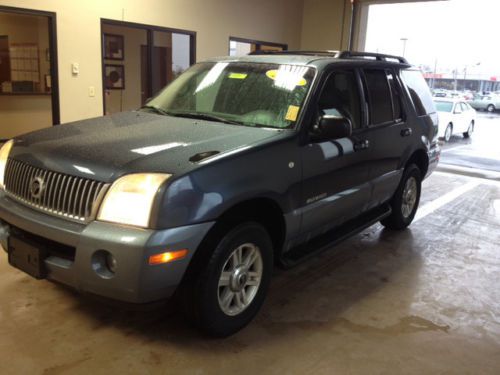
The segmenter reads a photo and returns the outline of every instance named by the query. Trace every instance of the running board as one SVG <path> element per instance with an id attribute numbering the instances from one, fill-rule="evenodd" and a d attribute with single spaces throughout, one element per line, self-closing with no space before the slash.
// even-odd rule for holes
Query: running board
<path id="1" fill-rule="evenodd" d="M 377 208 L 373 209 L 362 215 L 345 223 L 330 231 L 292 249 L 283 255 L 280 261 L 280 265 L 285 268 L 290 268 L 300 263 L 309 258 L 329 249 L 340 242 L 360 232 L 386 217 L 390 215 L 392 211 L 388 203 Z"/>

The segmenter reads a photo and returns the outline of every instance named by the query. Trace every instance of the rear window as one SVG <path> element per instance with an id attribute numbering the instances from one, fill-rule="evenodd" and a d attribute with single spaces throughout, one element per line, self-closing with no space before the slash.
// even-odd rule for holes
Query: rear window
<path id="1" fill-rule="evenodd" d="M 429 88 L 421 72 L 417 70 L 403 70 L 401 73 L 402 79 L 409 89 L 410 95 L 415 107 L 418 116 L 421 116 L 433 113 L 437 112 L 436 111 Z"/>
<path id="2" fill-rule="evenodd" d="M 453 107 L 453 103 L 452 102 L 440 101 L 435 101 L 435 106 L 438 112 L 451 112 Z"/>

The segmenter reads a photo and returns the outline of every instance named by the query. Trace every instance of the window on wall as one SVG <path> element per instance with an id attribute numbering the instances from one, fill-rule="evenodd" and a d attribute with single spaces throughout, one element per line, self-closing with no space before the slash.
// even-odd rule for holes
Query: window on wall
<path id="1" fill-rule="evenodd" d="M 195 62 L 195 32 L 174 30 L 156 27 L 133 24 L 125 22 L 102 20 L 102 43 L 104 104 L 105 114 L 137 109 L 142 106 L 185 70 Z"/>
<path id="2" fill-rule="evenodd" d="M 242 38 L 230 37 L 229 42 L 229 56 L 241 56 L 246 55 L 252 52 L 261 51 L 281 51 L 289 49 L 286 44 L 275 43 L 271 42 L 256 41 Z"/>
<path id="3" fill-rule="evenodd" d="M 31 131 L 50 126 L 59 122 L 56 69 L 53 62 L 55 57 L 54 31 L 53 27 L 55 15 L 42 12 L 6 8 L 0 6 L 0 141 Z"/>

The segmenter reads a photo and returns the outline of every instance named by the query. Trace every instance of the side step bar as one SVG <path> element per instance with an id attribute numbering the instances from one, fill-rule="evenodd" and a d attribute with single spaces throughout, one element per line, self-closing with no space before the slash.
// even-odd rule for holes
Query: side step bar
<path id="1" fill-rule="evenodd" d="M 349 221 L 330 231 L 292 249 L 283 255 L 280 261 L 280 265 L 285 268 L 290 268 L 300 263 L 309 258 L 329 249 L 340 242 L 358 233 L 367 228 L 391 214 L 392 210 L 388 203 L 369 211 L 359 217 Z"/>

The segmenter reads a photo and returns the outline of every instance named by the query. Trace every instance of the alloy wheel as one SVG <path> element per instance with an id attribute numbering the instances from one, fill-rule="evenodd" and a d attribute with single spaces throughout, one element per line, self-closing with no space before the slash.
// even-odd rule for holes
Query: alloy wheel
<path id="1" fill-rule="evenodd" d="M 225 262 L 219 277 L 218 288 L 218 298 L 219 306 L 226 315 L 233 316 L 237 315 L 244 311 L 252 302 L 257 294 L 261 282 L 263 270 L 263 259 L 259 248 L 254 243 L 245 243 L 236 248 L 229 256 Z"/>

